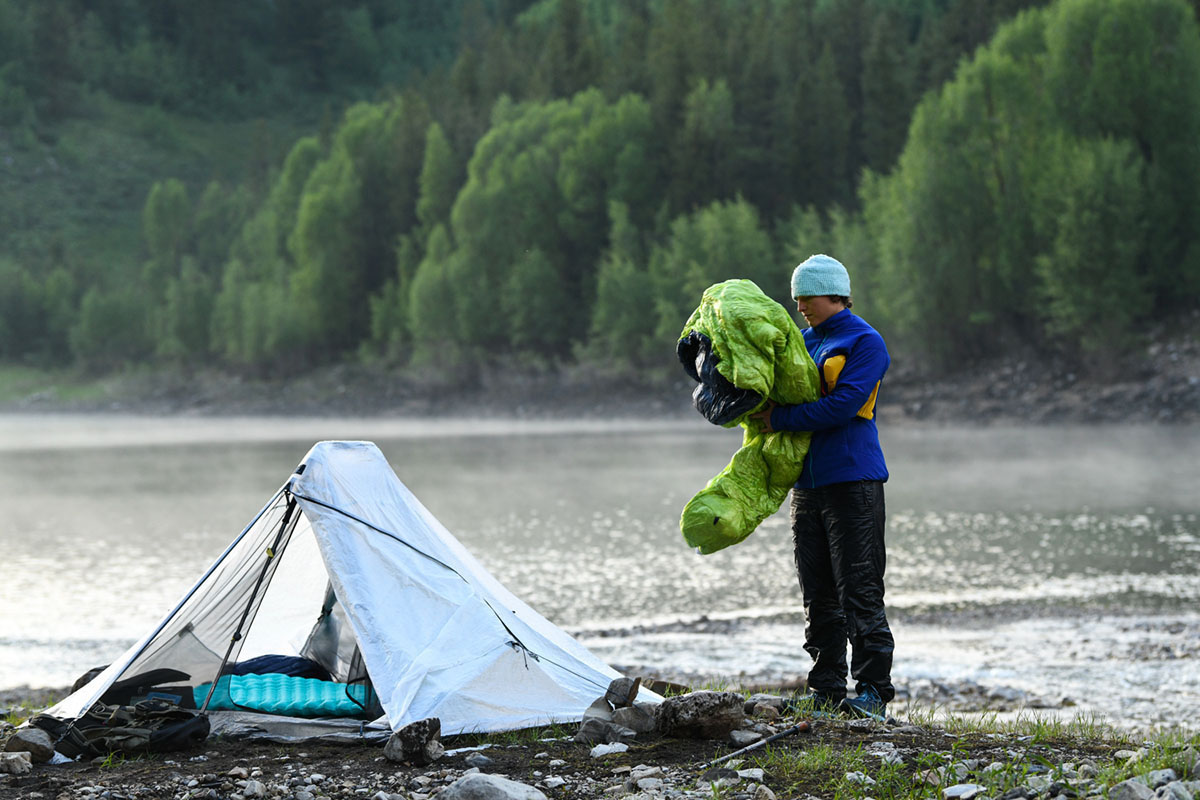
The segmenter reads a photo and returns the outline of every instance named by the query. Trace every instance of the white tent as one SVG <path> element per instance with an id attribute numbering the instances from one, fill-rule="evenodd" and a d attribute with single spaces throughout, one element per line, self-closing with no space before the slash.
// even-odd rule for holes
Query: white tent
<path id="1" fill-rule="evenodd" d="M 262 709 L 245 704 L 227 676 L 230 665 L 263 655 L 303 656 L 326 667 L 336 687 L 369 714 L 372 707 L 378 715 L 370 727 L 395 730 L 424 717 L 440 717 L 443 734 L 498 731 L 581 719 L 583 710 L 620 675 L 508 591 L 434 518 L 397 478 L 379 449 L 370 442 L 320 442 L 313 447 L 290 478 L 193 587 L 151 632 L 84 686 L 47 711 L 56 718 L 74 719 L 120 686 L 137 686 L 139 691 L 194 691 L 197 707 L 208 708 L 216 730 L 224 706 L 230 715 L 263 723 Z M 660 699 L 643 689 L 642 700 Z"/>

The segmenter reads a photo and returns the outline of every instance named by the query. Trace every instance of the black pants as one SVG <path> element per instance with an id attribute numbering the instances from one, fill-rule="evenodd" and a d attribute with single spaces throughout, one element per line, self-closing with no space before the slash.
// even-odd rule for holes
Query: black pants
<path id="1" fill-rule="evenodd" d="M 793 489 L 791 511 L 796 560 L 806 616 L 805 649 L 815 661 L 808 677 L 808 690 L 838 697 L 846 695 L 846 647 L 848 641 L 852 652 L 850 670 L 859 693 L 872 686 L 886 703 L 895 696 L 891 675 L 894 641 L 885 615 L 883 578 L 886 561 L 884 538 L 885 510 L 882 482 L 862 481 L 835 484 L 813 489 Z"/>

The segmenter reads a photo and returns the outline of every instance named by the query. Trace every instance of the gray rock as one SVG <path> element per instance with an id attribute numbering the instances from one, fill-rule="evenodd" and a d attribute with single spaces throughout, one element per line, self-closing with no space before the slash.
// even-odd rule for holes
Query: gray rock
<path id="1" fill-rule="evenodd" d="M 729 739 L 731 745 L 738 749 L 748 746 L 764 738 L 762 733 L 751 730 L 735 730 L 730 732 Z"/>
<path id="2" fill-rule="evenodd" d="M 705 788 L 711 784 L 723 782 L 723 785 L 731 785 L 735 784 L 740 780 L 736 771 L 725 767 L 716 766 L 710 768 L 700 775 L 697 781 L 698 785 Z"/>
<path id="3" fill-rule="evenodd" d="M 579 729 L 573 738 L 576 742 L 588 744 L 592 744 L 601 743 L 606 741 L 609 722 L 595 718 L 585 718 L 581 724 Z"/>
<path id="4" fill-rule="evenodd" d="M 779 719 L 781 715 L 779 710 L 774 706 L 766 704 L 756 704 L 753 708 L 751 713 L 758 718 L 770 722 Z"/>
<path id="5" fill-rule="evenodd" d="M 782 710 L 785 700 L 782 696 L 772 694 L 760 693 L 754 693 L 745 701 L 744 710 L 747 715 L 753 714 L 755 705 L 764 705 L 773 707 L 777 710 Z"/>
<path id="6" fill-rule="evenodd" d="M 597 719 L 604 722 L 612 721 L 613 717 L 613 709 L 607 700 L 603 697 L 597 699 L 584 711 L 582 719 L 585 721 L 591 719 Z"/>
<path id="7" fill-rule="evenodd" d="M 634 679 L 623 677 L 611 682 L 604 699 L 611 703 L 614 708 L 620 708 L 632 705 L 637 695 L 641 685 L 641 677 Z"/>
<path id="8" fill-rule="evenodd" d="M 1193 792 L 1189 791 L 1181 781 L 1174 781 L 1158 788 L 1155 792 L 1155 796 L 1156 800 L 1193 800 Z"/>
<path id="9" fill-rule="evenodd" d="M 0 773 L 15 774 L 24 774 L 29 772 L 32 768 L 32 759 L 30 753 L 26 752 L 5 752 L 0 754 Z"/>
<path id="10" fill-rule="evenodd" d="M 753 794 L 751 800 L 777 800 L 775 793 L 765 785 L 759 784 L 755 789 Z"/>
<path id="11" fill-rule="evenodd" d="M 552 789 L 562 787 L 568 782 L 560 776 L 552 776 L 545 779 L 543 782 L 546 788 Z"/>
<path id="12" fill-rule="evenodd" d="M 496 763 L 490 758 L 478 752 L 468 754 L 464 760 L 468 767 L 472 767 L 484 771 Z"/>
<path id="13" fill-rule="evenodd" d="M 1137 778 L 1132 778 L 1111 787 L 1108 792 L 1109 800 L 1150 800 L 1154 793 L 1145 782 Z"/>
<path id="14" fill-rule="evenodd" d="M 985 787 L 977 784 L 969 783 L 961 783 L 946 787 L 942 791 L 942 797 L 946 800 L 971 800 L 981 793 L 985 791 Z"/>
<path id="15" fill-rule="evenodd" d="M 847 772 L 844 777 L 847 782 L 858 785 L 865 786 L 871 786 L 877 784 L 874 779 L 862 772 L 857 771 L 853 772 Z"/>
<path id="16" fill-rule="evenodd" d="M 251 779 L 247 781 L 241 793 L 244 798 L 260 798 L 265 797 L 267 793 L 267 789 L 265 785 L 259 781 Z"/>
<path id="17" fill-rule="evenodd" d="M 656 724 L 656 715 L 652 712 L 657 709 L 651 706 L 649 712 L 641 703 L 636 705 L 619 708 L 612 713 L 611 720 L 615 724 L 631 730 L 638 734 L 648 733 L 654 731 Z"/>
<path id="18" fill-rule="evenodd" d="M 1173 769 L 1153 770 L 1145 775 L 1145 782 L 1152 788 L 1158 788 L 1174 781 L 1178 780 L 1178 776 Z"/>
<path id="19" fill-rule="evenodd" d="M 591 758 L 600 758 L 605 756 L 628 751 L 628 745 L 623 743 L 606 743 L 597 745 L 591 749 L 590 754 Z"/>
<path id="20" fill-rule="evenodd" d="M 613 722 L 604 722 L 598 719 L 584 720 L 574 737 L 574 741 L 587 744 L 622 742 L 628 743 L 634 741 L 637 736 L 637 732 L 631 729 Z"/>
<path id="21" fill-rule="evenodd" d="M 441 758 L 444 753 L 444 748 L 440 741 L 440 719 L 434 717 L 411 723 L 392 734 L 384 750 L 384 756 L 391 762 L 405 762 L 420 766 L 427 765 Z"/>
<path id="22" fill-rule="evenodd" d="M 494 775 L 475 773 L 458 779 L 438 794 L 439 800 L 547 800 L 542 792 L 531 786 Z"/>
<path id="23" fill-rule="evenodd" d="M 667 698 L 661 705 L 657 717 L 657 728 L 662 734 L 682 737 L 715 739 L 727 737 L 731 732 L 739 727 L 744 719 L 744 700 L 740 694 L 732 692 L 699 691 Z"/>
<path id="24" fill-rule="evenodd" d="M 53 757 L 55 752 L 54 743 L 47 732 L 35 727 L 30 726 L 16 729 L 8 740 L 4 749 L 9 752 L 26 752 L 30 754 L 32 763 L 39 764 L 49 762 Z"/>

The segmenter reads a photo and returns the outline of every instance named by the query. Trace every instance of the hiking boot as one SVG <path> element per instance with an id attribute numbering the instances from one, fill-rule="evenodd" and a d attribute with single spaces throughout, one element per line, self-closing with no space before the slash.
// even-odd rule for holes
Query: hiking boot
<path id="1" fill-rule="evenodd" d="M 886 704 L 873 687 L 868 686 L 854 698 L 846 698 L 841 701 L 840 708 L 843 712 L 851 716 L 874 719 L 882 722 L 886 717 Z"/>
<path id="2" fill-rule="evenodd" d="M 830 714 L 837 712 L 844 701 L 844 697 L 813 691 L 800 695 L 796 695 L 785 700 L 780 712 L 784 714 L 805 713 Z"/>

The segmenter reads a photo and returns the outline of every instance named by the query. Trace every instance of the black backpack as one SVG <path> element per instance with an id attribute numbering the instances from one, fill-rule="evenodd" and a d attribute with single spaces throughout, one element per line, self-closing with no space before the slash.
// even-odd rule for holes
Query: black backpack
<path id="1" fill-rule="evenodd" d="M 71 758 L 103 756 L 112 753 L 131 755 L 148 752 L 166 752 L 186 749 L 207 740 L 210 729 L 208 717 L 161 699 L 145 699 L 133 705 L 113 705 L 97 703 L 75 721 L 62 720 L 45 714 L 36 715 L 29 723 L 47 732 L 55 741 L 55 750 Z"/>

